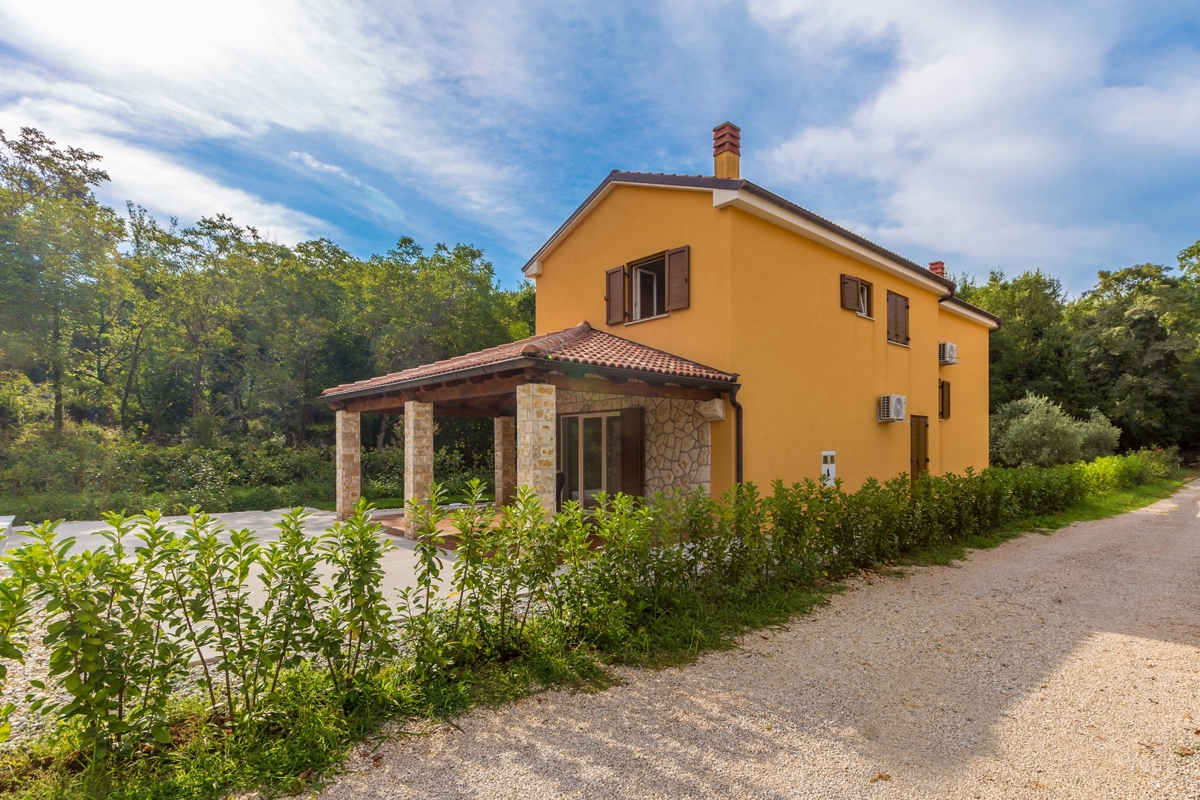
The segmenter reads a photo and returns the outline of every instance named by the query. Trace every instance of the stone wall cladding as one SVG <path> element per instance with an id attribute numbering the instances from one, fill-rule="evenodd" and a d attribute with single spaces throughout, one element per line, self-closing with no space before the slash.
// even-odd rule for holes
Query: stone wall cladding
<path id="1" fill-rule="evenodd" d="M 335 413 L 336 461 L 335 465 L 336 485 L 336 512 L 338 520 L 344 520 L 351 515 L 361 495 L 361 433 L 359 413 L 339 410 Z"/>
<path id="2" fill-rule="evenodd" d="M 698 410 L 699 401 L 621 395 L 599 392 L 564 391 L 558 393 L 558 410 L 559 415 L 613 411 L 640 405 L 644 410 L 646 452 L 644 456 L 645 489 L 648 495 L 676 488 L 698 488 L 711 492 L 711 425 Z"/>
<path id="3" fill-rule="evenodd" d="M 544 509 L 553 514 L 555 507 L 556 444 L 556 387 L 552 385 L 527 383 L 517 387 L 516 445 L 517 453 L 517 486 L 530 486 L 541 501 Z"/>

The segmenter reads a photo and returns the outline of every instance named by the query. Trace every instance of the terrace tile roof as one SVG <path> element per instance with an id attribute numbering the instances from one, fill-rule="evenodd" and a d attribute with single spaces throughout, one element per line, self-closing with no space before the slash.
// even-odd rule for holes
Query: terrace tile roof
<path id="1" fill-rule="evenodd" d="M 418 381 L 478 367 L 485 367 L 519 359 L 536 359 L 647 373 L 648 375 L 671 376 L 682 379 L 736 383 L 738 376 L 601 331 L 595 330 L 585 321 L 574 327 L 535 336 L 480 351 L 382 376 L 326 389 L 322 396 L 327 397 L 397 384 Z"/>

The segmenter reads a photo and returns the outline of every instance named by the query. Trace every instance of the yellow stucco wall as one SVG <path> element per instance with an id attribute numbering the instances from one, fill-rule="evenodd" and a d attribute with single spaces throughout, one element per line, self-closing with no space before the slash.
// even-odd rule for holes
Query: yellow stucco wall
<path id="1" fill-rule="evenodd" d="M 934 474 L 987 464 L 987 329 L 939 309 L 936 294 L 737 209 L 714 209 L 711 192 L 617 185 L 542 261 L 542 273 L 537 279 L 537 332 L 546 333 L 585 321 L 600 329 L 740 375 L 744 410 L 744 477 L 766 489 L 775 478 L 790 482 L 819 476 L 822 450 L 836 450 L 838 476 L 853 490 L 869 477 L 887 479 L 909 469 L 910 424 L 877 422 L 877 401 L 882 393 L 906 394 L 909 414 L 929 416 L 929 467 Z M 626 325 L 605 325 L 604 274 L 606 269 L 685 243 L 691 247 L 691 307 L 660 319 Z M 735 436 L 732 407 L 726 422 L 713 425 L 713 492 L 719 493 L 733 483 Z M 875 318 L 870 321 L 840 307 L 840 277 L 843 272 L 873 283 Z M 886 342 L 886 293 L 889 289 L 910 298 L 910 347 Z M 949 422 L 938 423 L 938 374 L 952 382 L 954 412 Z M 938 369 L 938 337 L 957 341 L 964 364 Z"/>
<path id="2" fill-rule="evenodd" d="M 982 326 L 943 309 L 939 313 L 939 336 L 944 341 L 954 342 L 957 346 L 957 364 L 939 367 L 940 378 L 951 382 L 952 408 L 951 419 L 941 421 L 940 457 L 944 472 L 964 472 L 968 466 L 978 471 L 988 466 L 989 432 L 988 420 L 989 402 L 989 347 L 988 330 Z"/>
<path id="3" fill-rule="evenodd" d="M 734 371 L 730 333 L 730 222 L 713 209 L 711 192 L 617 185 L 543 261 L 543 274 L 536 278 L 538 334 L 567 328 L 585 320 L 594 327 L 726 371 Z M 607 269 L 684 244 L 691 246 L 691 291 L 689 308 L 646 322 L 610 326 L 606 324 L 604 273 Z M 734 422 L 731 408 L 726 421 L 712 424 L 712 485 L 716 494 L 734 483 Z"/>

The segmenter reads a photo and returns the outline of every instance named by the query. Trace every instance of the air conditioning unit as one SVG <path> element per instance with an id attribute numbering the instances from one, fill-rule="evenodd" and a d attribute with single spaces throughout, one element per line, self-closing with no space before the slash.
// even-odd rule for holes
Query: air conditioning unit
<path id="1" fill-rule="evenodd" d="M 939 342 L 938 347 L 938 360 L 940 365 L 952 365 L 956 363 L 956 355 L 957 349 L 955 344 L 951 342 Z"/>
<path id="2" fill-rule="evenodd" d="M 881 396 L 879 406 L 879 422 L 895 422 L 904 421 L 906 417 L 906 398 L 904 395 L 892 394 L 886 394 Z"/>

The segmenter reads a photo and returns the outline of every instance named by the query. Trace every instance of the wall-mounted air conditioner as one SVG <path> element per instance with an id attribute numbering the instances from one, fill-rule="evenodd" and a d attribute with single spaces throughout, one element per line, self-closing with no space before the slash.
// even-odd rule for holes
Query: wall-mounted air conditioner
<path id="1" fill-rule="evenodd" d="M 949 342 L 939 342 L 938 347 L 938 360 L 940 365 L 952 365 L 956 363 L 956 355 L 957 351 L 956 344 Z"/>
<path id="2" fill-rule="evenodd" d="M 881 396 L 879 404 L 879 422 L 895 422 L 904 421 L 906 417 L 906 398 L 904 395 L 892 394 L 886 394 Z"/>

